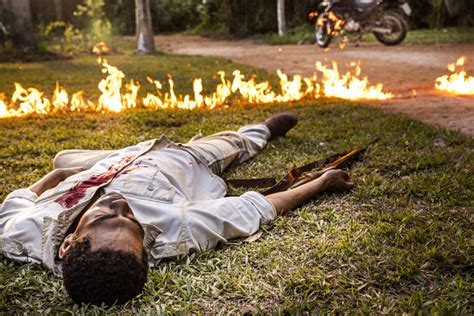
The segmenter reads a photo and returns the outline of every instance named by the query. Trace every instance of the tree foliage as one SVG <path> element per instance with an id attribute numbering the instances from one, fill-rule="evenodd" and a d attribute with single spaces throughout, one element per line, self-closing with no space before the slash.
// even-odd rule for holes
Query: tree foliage
<path id="1" fill-rule="evenodd" d="M 422 27 L 437 28 L 447 26 L 474 26 L 474 8 L 472 5 L 472 0 L 408 0 L 413 10 L 413 14 L 411 19 L 413 27 Z"/>
<path id="2" fill-rule="evenodd" d="M 73 18 L 69 21 L 54 21 L 49 23 L 45 26 L 40 25 L 39 27 L 42 40 L 41 45 L 46 47 L 46 50 L 50 52 L 75 55 L 74 54 L 86 52 L 90 52 L 95 45 L 102 42 L 111 43 L 112 29 L 110 21 L 105 17 L 104 10 L 105 0 L 86 0 L 77 6 L 73 12 Z"/>
<path id="3" fill-rule="evenodd" d="M 150 0 L 151 14 L 154 32 L 160 34 L 194 29 L 201 33 L 220 34 L 236 36 L 246 36 L 258 33 L 277 33 L 277 0 Z M 100 12 L 89 12 L 92 0 L 70 0 L 66 1 L 52 0 L 22 0 L 30 3 L 32 20 L 37 30 L 40 25 L 45 26 L 54 21 L 60 16 L 62 21 L 66 23 L 72 23 L 78 18 L 72 14 L 78 5 L 88 8 L 84 15 L 103 15 L 105 20 L 109 20 L 115 33 L 130 35 L 135 34 L 135 1 L 121 0 L 96 1 L 100 4 Z M 413 10 L 411 21 L 411 28 L 437 28 L 449 26 L 474 26 L 474 7 L 471 0 L 408 0 Z M 321 0 L 285 0 L 285 16 L 287 25 L 290 29 L 310 22 L 307 15 L 312 11 L 316 10 Z M 0 5 L 0 19 L 11 31 L 14 19 L 9 18 L 10 13 L 7 4 L 17 0 L 1 0 Z M 86 27 L 97 33 L 101 32 L 103 25 L 91 24 Z M 56 7 L 61 3 L 61 8 Z"/>
<path id="4" fill-rule="evenodd" d="M 206 3 L 206 17 L 199 22 L 206 25 L 205 29 L 209 30 L 214 27 L 226 30 L 228 34 L 240 36 L 258 33 L 277 32 L 276 0 L 262 0 L 258 1 L 246 0 L 208 0 Z M 474 7 L 471 0 L 407 0 L 413 9 L 413 13 L 411 17 L 411 27 L 416 28 L 425 27 L 436 28 L 448 26 L 474 26 Z M 307 15 L 312 11 L 316 10 L 321 0 L 309 0 L 305 1 L 297 0 L 285 0 L 286 15 L 286 19 L 289 29 L 310 22 Z"/>
<path id="5" fill-rule="evenodd" d="M 153 29 L 155 33 L 165 33 L 183 31 L 195 27 L 200 21 L 200 10 L 202 6 L 202 0 L 154 0 L 150 1 Z M 105 8 L 105 13 L 112 22 L 114 28 L 117 33 L 130 35 L 135 33 L 135 8 L 134 1 L 123 1 L 118 0 L 114 1 L 107 1 Z"/>

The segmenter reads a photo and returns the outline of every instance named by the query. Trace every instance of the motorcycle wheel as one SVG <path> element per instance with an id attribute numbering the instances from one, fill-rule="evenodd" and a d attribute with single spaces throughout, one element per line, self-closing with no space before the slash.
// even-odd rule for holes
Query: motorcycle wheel
<path id="1" fill-rule="evenodd" d="M 407 34 L 407 23 L 403 17 L 399 14 L 395 12 L 391 11 L 387 11 L 383 13 L 380 21 L 383 27 L 387 27 L 391 29 L 391 33 L 389 34 L 373 32 L 377 40 L 385 45 L 390 46 L 396 45 L 402 42 L 405 38 Z"/>
<path id="2" fill-rule="evenodd" d="M 325 48 L 328 47 L 331 41 L 332 37 L 330 27 L 330 22 L 327 20 L 325 20 L 321 26 L 319 22 L 322 18 L 326 19 L 325 16 L 323 15 L 318 18 L 318 19 L 316 23 L 315 38 L 317 45 L 321 47 L 321 48 Z"/>

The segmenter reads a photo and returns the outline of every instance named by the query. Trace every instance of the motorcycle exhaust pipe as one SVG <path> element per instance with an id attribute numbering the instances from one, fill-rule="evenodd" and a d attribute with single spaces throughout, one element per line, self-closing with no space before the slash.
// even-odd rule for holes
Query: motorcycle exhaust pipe
<path id="1" fill-rule="evenodd" d="M 371 32 L 374 32 L 382 34 L 391 34 L 393 30 L 381 27 L 375 27 L 370 29 Z"/>

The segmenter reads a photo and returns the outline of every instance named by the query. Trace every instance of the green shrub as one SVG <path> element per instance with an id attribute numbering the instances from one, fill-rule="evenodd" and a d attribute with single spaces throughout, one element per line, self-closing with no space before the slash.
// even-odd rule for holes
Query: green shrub
<path id="1" fill-rule="evenodd" d="M 104 0 L 84 0 L 84 5 L 78 5 L 74 15 L 79 18 L 78 23 L 84 31 L 85 35 L 90 47 L 91 47 L 98 42 L 102 41 L 109 42 L 112 35 L 112 25 L 109 20 L 105 18 L 104 9 L 105 4 Z"/>
<path id="2" fill-rule="evenodd" d="M 75 54 L 81 52 L 85 51 L 87 48 L 85 37 L 83 32 L 78 29 L 74 28 L 74 26 L 69 23 L 67 23 L 60 21 L 56 21 L 47 25 L 41 32 L 42 37 L 46 40 L 46 46 L 48 50 L 57 53 Z"/>
<path id="3" fill-rule="evenodd" d="M 76 18 L 74 24 L 61 21 L 55 21 L 50 23 L 41 30 L 41 34 L 46 44 L 47 49 L 52 52 L 72 55 L 91 51 L 92 47 L 99 42 L 111 43 L 110 39 L 112 35 L 112 27 L 110 21 L 106 19 L 103 10 L 105 4 L 103 0 L 85 0 L 82 5 L 78 5 L 74 15 Z"/>

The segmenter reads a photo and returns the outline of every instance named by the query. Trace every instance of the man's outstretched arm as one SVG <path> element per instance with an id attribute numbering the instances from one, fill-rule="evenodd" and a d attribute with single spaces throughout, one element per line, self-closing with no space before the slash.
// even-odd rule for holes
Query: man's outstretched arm
<path id="1" fill-rule="evenodd" d="M 270 223 L 278 215 L 282 215 L 287 211 L 293 209 L 325 192 L 337 192 L 348 190 L 353 187 L 350 177 L 343 170 L 331 170 L 319 178 L 292 190 L 264 196 L 259 193 L 251 191 L 239 196 L 224 197 L 216 199 L 197 201 L 191 201 L 186 204 L 187 224 L 190 236 L 190 248 L 201 250 L 214 248 L 219 241 L 249 236 L 258 231 L 261 226 Z"/>
<path id="2" fill-rule="evenodd" d="M 87 170 L 83 167 L 76 167 L 72 168 L 62 168 L 56 169 L 52 171 L 46 175 L 41 179 L 34 184 L 29 187 L 28 189 L 33 192 L 38 196 L 39 196 L 44 192 L 49 189 L 56 187 L 59 183 L 63 181 L 67 178 L 73 175 L 82 171 Z"/>
<path id="3" fill-rule="evenodd" d="M 283 215 L 288 211 L 296 208 L 323 193 L 336 192 L 343 192 L 351 189 L 354 185 L 349 175 L 345 172 L 341 170 L 330 170 L 318 178 L 312 181 L 293 189 L 286 191 L 271 194 L 265 197 L 274 205 L 278 216 Z"/>

